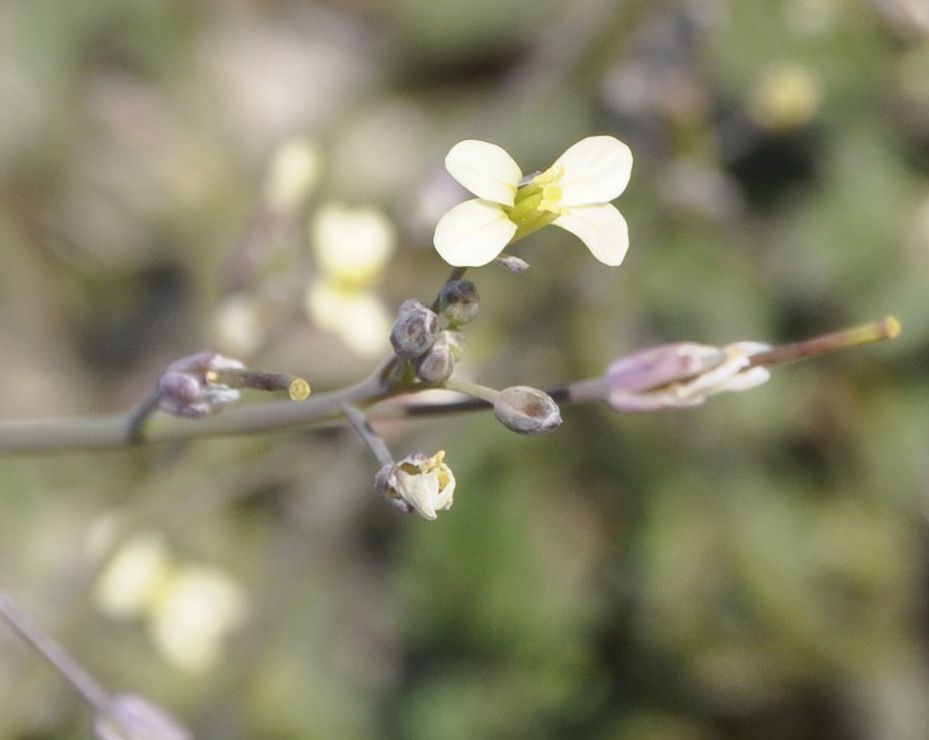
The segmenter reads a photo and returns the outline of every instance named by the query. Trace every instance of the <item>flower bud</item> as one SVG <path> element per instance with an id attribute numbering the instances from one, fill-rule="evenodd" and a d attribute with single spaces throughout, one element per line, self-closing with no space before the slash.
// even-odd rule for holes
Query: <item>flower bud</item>
<path id="1" fill-rule="evenodd" d="M 416 370 L 416 376 L 425 383 L 443 383 L 451 377 L 455 369 L 456 351 L 460 353 L 461 349 L 454 337 L 448 337 L 459 333 L 455 332 L 442 331 L 435 342 L 426 354 L 413 360 L 413 366 Z"/>
<path id="2" fill-rule="evenodd" d="M 396 464 L 386 466 L 375 476 L 375 486 L 391 505 L 407 513 L 415 511 L 427 520 L 435 520 L 438 512 L 452 508 L 455 488 L 455 478 L 451 470 L 444 462 L 445 451 L 439 451 L 430 458 L 421 452 L 412 453 Z"/>
<path id="3" fill-rule="evenodd" d="M 523 434 L 537 434 L 551 431 L 562 423 L 559 407 L 549 395 L 540 390 L 527 386 L 514 386 L 501 390 L 494 403 L 494 412 L 497 419 L 510 430 Z"/>
<path id="4" fill-rule="evenodd" d="M 475 284 L 468 280 L 455 280 L 446 283 L 440 292 L 438 300 L 439 311 L 448 321 L 449 325 L 454 327 L 469 323 L 477 316 L 479 309 L 479 298 Z"/>
<path id="5" fill-rule="evenodd" d="M 192 740 L 193 736 L 191 732 L 163 710 L 152 703 L 136 695 L 126 693 L 114 695 L 111 699 L 109 711 L 96 715 L 94 722 L 94 736 L 99 740 Z"/>
<path id="6" fill-rule="evenodd" d="M 205 351 L 181 358 L 169 364 L 159 379 L 157 387 L 158 393 L 158 406 L 165 413 L 176 416 L 196 418 L 215 413 L 239 399 L 241 392 L 223 383 L 214 381 L 215 372 L 227 369 L 243 369 L 244 365 L 240 362 L 209 351 Z"/>
<path id="7" fill-rule="evenodd" d="M 608 401 L 615 410 L 630 413 L 645 412 L 700 405 L 710 396 L 721 392 L 746 390 L 766 382 L 771 374 L 764 367 L 751 367 L 750 356 L 770 349 L 769 345 L 751 342 L 734 343 L 721 348 L 687 342 L 664 345 L 641 351 L 615 361 L 608 367 L 607 378 L 609 392 Z"/>
<path id="8" fill-rule="evenodd" d="M 645 391 L 692 378 L 722 364 L 727 356 L 721 348 L 689 342 L 678 342 L 659 346 L 639 351 L 614 361 L 608 368 L 609 389 L 611 393 L 629 392 L 633 393 Z"/>
<path id="9" fill-rule="evenodd" d="M 414 299 L 409 299 L 400 306 L 397 317 L 392 329 L 390 340 L 396 354 L 400 357 L 409 359 L 421 356 L 428 351 L 435 341 L 439 327 L 438 318 L 436 314 L 420 302 Z"/>
<path id="10" fill-rule="evenodd" d="M 512 255 L 497 257 L 497 262 L 512 273 L 520 273 L 529 269 L 530 265 L 526 260 Z"/>

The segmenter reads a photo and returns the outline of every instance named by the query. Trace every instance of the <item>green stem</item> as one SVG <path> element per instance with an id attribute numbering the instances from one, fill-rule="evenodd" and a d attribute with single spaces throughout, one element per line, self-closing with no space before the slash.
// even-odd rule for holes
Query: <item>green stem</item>
<path id="1" fill-rule="evenodd" d="M 466 394 L 491 404 L 495 402 L 500 392 L 492 388 L 467 381 L 451 378 L 444 383 L 446 389 Z"/>

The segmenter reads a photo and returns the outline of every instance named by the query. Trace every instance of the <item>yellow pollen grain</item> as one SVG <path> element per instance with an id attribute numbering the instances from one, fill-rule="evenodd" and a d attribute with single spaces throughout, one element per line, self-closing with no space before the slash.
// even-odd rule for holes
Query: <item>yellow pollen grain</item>
<path id="1" fill-rule="evenodd" d="M 219 377 L 218 373 L 214 370 L 207 370 L 204 375 L 205 381 L 209 384 L 214 384 L 218 382 Z"/>

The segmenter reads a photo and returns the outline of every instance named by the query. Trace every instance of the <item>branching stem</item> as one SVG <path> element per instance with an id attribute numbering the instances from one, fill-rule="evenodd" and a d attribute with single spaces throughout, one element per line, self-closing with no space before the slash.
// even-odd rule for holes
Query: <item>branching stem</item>
<path id="1" fill-rule="evenodd" d="M 130 414 L 67 420 L 31 421 L 0 423 L 0 454 L 73 450 L 95 450 L 119 448 L 134 443 L 152 443 L 210 437 L 240 435 L 283 430 L 296 427 L 322 427 L 345 424 L 345 403 L 364 408 L 405 393 L 429 390 L 428 386 L 409 387 L 391 380 L 396 357 L 386 359 L 366 380 L 343 389 L 315 394 L 303 402 L 274 401 L 229 409 L 218 415 L 196 420 L 179 419 L 161 415 L 150 416 L 157 404 L 157 397 L 148 397 Z M 878 321 L 797 342 L 780 345 L 752 356 L 751 365 L 771 366 L 826 354 L 845 348 L 895 338 L 901 330 L 896 317 L 887 316 Z M 498 391 L 466 381 L 451 379 L 445 385 L 445 389 L 457 391 L 472 397 L 459 400 L 424 403 L 402 400 L 373 410 L 367 418 L 404 418 L 445 415 L 491 408 Z M 606 398 L 606 377 L 583 380 L 549 390 L 549 394 L 558 404 L 575 404 Z M 463 269 L 453 271 L 449 279 L 459 279 Z"/>

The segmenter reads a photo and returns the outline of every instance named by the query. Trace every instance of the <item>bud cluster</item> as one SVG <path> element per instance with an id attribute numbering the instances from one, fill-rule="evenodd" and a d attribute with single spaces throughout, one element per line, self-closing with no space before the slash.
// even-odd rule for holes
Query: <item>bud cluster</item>
<path id="1" fill-rule="evenodd" d="M 462 356 L 464 338 L 458 328 L 473 320 L 478 313 L 479 301 L 475 284 L 466 280 L 453 280 L 446 283 L 436 301 L 437 313 L 416 299 L 408 299 L 400 307 L 390 335 L 390 341 L 396 356 L 410 361 L 418 380 L 429 384 L 441 384 L 451 377 L 457 360 Z"/>

